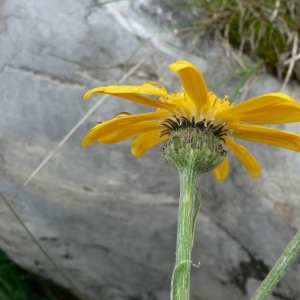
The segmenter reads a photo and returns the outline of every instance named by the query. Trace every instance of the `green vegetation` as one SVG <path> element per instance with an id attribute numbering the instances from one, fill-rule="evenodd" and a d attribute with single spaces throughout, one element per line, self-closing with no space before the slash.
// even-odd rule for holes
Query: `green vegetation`
<path id="1" fill-rule="evenodd" d="M 0 300 L 55 300 L 46 287 L 44 282 L 38 277 L 22 269 L 9 259 L 5 253 L 0 249 Z"/>
<path id="2" fill-rule="evenodd" d="M 197 0 L 191 1 L 187 0 L 186 2 L 192 10 L 197 12 L 198 19 L 190 29 L 199 34 L 212 34 L 233 45 L 238 48 L 240 53 L 245 53 L 251 56 L 252 58 L 261 60 L 264 64 L 267 71 L 276 75 L 280 78 L 285 77 L 287 82 L 292 76 L 300 82 L 300 44 L 299 40 L 300 30 L 300 2 L 295 0 L 284 1 L 274 0 L 257 0 L 253 1 L 243 0 Z"/>

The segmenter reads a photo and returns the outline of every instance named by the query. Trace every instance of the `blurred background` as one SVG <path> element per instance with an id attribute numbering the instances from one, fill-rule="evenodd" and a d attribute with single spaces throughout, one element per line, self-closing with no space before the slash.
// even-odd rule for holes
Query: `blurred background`
<path id="1" fill-rule="evenodd" d="M 150 1 L 0 0 L 0 191 L 40 245 L 60 268 L 68 280 L 61 275 L 24 229 L 1 195 L 0 204 L 0 287 L 0 300 L 45 299 L 72 299 L 71 294 L 81 299 L 100 300 L 168 300 L 171 276 L 174 265 L 179 187 L 178 171 L 165 164 L 158 145 L 140 158 L 133 157 L 130 151 L 130 141 L 112 145 L 94 144 L 85 149 L 81 149 L 81 141 L 85 134 L 96 122 L 108 120 L 119 112 L 141 113 L 152 109 L 112 97 L 94 96 L 84 103 L 82 96 L 87 90 L 97 86 L 117 84 L 140 84 L 146 81 L 160 81 L 171 91 L 180 91 L 182 87 L 176 75 L 168 70 L 168 65 L 177 59 L 190 60 L 203 73 L 208 85 L 221 98 L 227 94 L 232 101 L 238 102 L 264 93 L 282 91 L 300 101 L 299 74 L 300 53 L 299 48 L 300 5 L 293 1 L 219 1 Z M 255 181 L 235 158 L 231 159 L 230 176 L 223 182 L 216 182 L 211 174 L 203 175 L 199 183 L 203 200 L 196 230 L 192 261 L 201 263 L 201 267 L 192 269 L 192 300 L 248 299 L 268 272 L 300 226 L 300 158 L 297 153 L 264 145 L 244 143 L 262 164 L 262 175 Z M 300 298 L 300 261 L 298 257 L 269 299 L 295 300 Z M 280 127 L 300 133 L 299 123 Z"/>

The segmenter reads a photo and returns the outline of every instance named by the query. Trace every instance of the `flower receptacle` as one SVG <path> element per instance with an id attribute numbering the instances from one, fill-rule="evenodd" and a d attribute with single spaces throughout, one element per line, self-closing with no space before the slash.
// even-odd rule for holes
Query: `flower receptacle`
<path id="1" fill-rule="evenodd" d="M 221 164 L 226 156 L 226 151 L 224 150 L 219 137 L 215 136 L 212 132 L 207 132 L 203 131 L 198 128 L 183 128 L 172 132 L 162 148 L 162 153 L 165 161 L 176 168 L 181 173 L 186 169 L 192 167 L 196 173 L 200 174 L 211 171 Z"/>

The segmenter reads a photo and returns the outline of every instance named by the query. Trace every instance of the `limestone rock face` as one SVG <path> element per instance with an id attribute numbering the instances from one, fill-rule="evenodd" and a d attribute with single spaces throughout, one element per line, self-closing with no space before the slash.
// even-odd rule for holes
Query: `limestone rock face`
<path id="1" fill-rule="evenodd" d="M 188 59 L 201 69 L 210 85 L 233 70 L 219 67 L 223 57 L 213 44 L 204 40 L 201 55 L 213 58 L 213 62 L 189 53 L 189 48 L 180 50 L 172 45 L 181 43 L 170 30 L 162 30 L 162 20 L 173 21 L 177 14 L 151 1 L 124 1 L 102 4 L 98 1 L 72 1 L 2 0 L 0 14 L 0 137 L 0 189 L 9 200 L 50 153 L 52 157 L 21 191 L 12 204 L 18 214 L 41 244 L 88 300 L 119 300 L 123 299 L 164 300 L 169 299 L 169 286 L 174 263 L 179 185 L 177 171 L 164 163 L 158 146 L 139 159 L 130 154 L 130 140 L 114 145 L 94 144 L 83 150 L 80 143 L 86 132 L 97 122 L 109 119 L 122 110 L 137 113 L 147 111 L 145 107 L 112 97 L 107 99 L 87 117 L 87 113 L 103 96 L 94 96 L 87 102 L 82 101 L 83 93 L 94 86 L 113 84 L 122 80 L 123 84 L 137 84 L 151 80 L 162 81 L 171 91 L 182 89 L 177 77 L 168 70 L 168 64 L 177 59 Z M 211 174 L 203 175 L 199 183 L 202 193 L 203 203 L 197 224 L 193 257 L 195 263 L 201 262 L 201 267 L 192 269 L 192 299 L 247 299 L 266 274 L 300 226 L 300 155 L 286 150 L 248 143 L 247 145 L 261 163 L 263 175 L 257 180 L 252 180 L 235 157 L 231 159 L 230 177 L 225 182 L 216 182 Z M 0 246 L 19 264 L 69 288 L 68 284 L 53 268 L 2 201 L 1 203 L 0 234 Z M 298 258 L 276 290 L 277 299 L 300 299 Z M 280 82 L 269 76 L 261 75 L 250 89 L 248 97 L 280 89 Z M 220 95 L 233 93 L 238 82 L 231 82 L 216 92 Z M 289 86 L 287 91 L 300 101 L 299 87 Z M 66 141 L 61 141 L 83 117 L 83 122 Z M 295 132 L 300 132 L 299 125 L 287 127 Z M 137 69 L 129 76 L 128 71 L 135 65 Z"/>

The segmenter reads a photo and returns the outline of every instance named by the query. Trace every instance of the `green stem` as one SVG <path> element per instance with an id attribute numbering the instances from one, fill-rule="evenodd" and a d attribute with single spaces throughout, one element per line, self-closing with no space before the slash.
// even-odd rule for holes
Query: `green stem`
<path id="1" fill-rule="evenodd" d="M 173 271 L 171 286 L 171 300 L 190 300 L 190 273 L 192 261 L 191 260 L 191 253 L 193 245 L 194 229 L 196 220 L 200 207 L 201 199 L 199 198 L 197 203 L 196 195 L 197 191 L 197 183 L 199 176 L 199 174 L 195 172 L 193 166 L 188 167 L 180 173 L 180 194 L 178 220 L 177 238 L 176 251 L 176 260 L 175 267 Z"/>
<path id="2" fill-rule="evenodd" d="M 296 234 L 283 253 L 280 257 L 258 289 L 252 297 L 251 300 L 262 300 L 267 299 L 268 296 L 272 291 L 283 276 L 300 251 L 300 229 Z"/>

